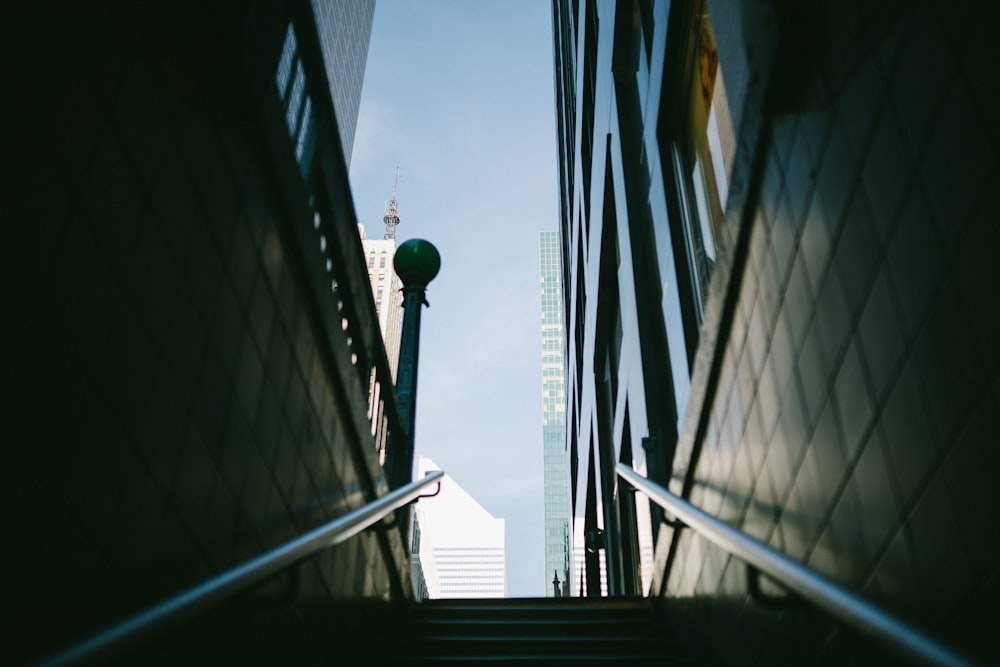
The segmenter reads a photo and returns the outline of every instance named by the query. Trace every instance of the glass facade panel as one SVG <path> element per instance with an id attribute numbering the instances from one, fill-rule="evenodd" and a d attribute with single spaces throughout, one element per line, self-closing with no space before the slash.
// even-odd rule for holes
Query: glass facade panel
<path id="1" fill-rule="evenodd" d="M 560 593 L 569 595 L 566 584 L 570 571 L 570 532 L 569 519 L 571 511 L 569 496 L 568 456 L 566 452 L 565 385 L 565 365 L 563 355 L 564 335 L 559 232 L 541 232 L 539 239 L 542 353 L 544 490 L 545 522 L 545 589 L 548 596 L 555 595 L 554 580 L 558 578 Z"/>
<path id="2" fill-rule="evenodd" d="M 312 5 L 319 33 L 331 96 L 346 164 L 350 166 L 351 156 L 356 129 L 369 44 L 371 36 L 376 0 L 313 0 Z"/>

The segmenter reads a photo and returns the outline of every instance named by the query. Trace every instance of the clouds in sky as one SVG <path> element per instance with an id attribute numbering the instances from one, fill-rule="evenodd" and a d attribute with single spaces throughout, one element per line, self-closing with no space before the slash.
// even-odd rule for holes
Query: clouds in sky
<path id="1" fill-rule="evenodd" d="M 421 237 L 435 243 L 442 256 L 441 272 L 428 289 L 429 308 L 423 314 L 418 379 L 416 445 L 417 454 L 431 457 L 492 513 L 507 520 L 509 595 L 542 596 L 545 589 L 543 525 L 538 231 L 557 229 L 557 171 L 554 126 L 550 3 L 533 0 L 378 0 L 351 169 L 352 192 L 358 217 L 373 238 L 381 234 L 384 205 L 390 195 L 396 166 L 400 166 L 398 240 Z"/>

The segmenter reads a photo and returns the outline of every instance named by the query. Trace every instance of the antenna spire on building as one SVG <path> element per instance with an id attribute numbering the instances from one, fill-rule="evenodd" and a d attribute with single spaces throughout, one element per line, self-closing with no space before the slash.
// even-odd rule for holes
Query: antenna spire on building
<path id="1" fill-rule="evenodd" d="M 397 165 L 392 195 L 387 205 L 386 212 L 383 218 L 386 227 L 384 237 L 385 240 L 395 239 L 395 228 L 401 222 L 398 213 L 397 191 L 400 168 Z"/>

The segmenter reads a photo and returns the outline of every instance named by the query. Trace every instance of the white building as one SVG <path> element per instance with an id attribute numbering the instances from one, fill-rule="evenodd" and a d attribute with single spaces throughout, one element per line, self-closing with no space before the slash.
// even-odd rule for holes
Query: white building
<path id="1" fill-rule="evenodd" d="M 363 224 L 358 225 L 373 298 L 391 375 L 391 382 L 395 384 L 400 351 L 403 314 L 401 289 L 403 284 L 395 271 L 393 262 L 396 250 L 395 229 L 400 221 L 396 191 L 399 173 L 397 168 L 396 181 L 391 199 L 387 204 L 384 217 L 385 231 L 383 239 L 369 239 Z M 384 424 L 383 407 L 381 400 L 383 378 L 378 378 L 374 369 L 369 383 L 368 404 L 368 415 L 381 464 L 385 459 L 385 429 L 379 425 Z"/>
<path id="2" fill-rule="evenodd" d="M 395 238 L 373 239 L 367 238 L 364 226 L 359 224 L 359 230 L 365 255 L 372 292 L 393 380 L 395 382 L 399 355 L 402 321 L 402 283 L 393 268 L 393 260 L 396 249 Z"/>
<path id="3" fill-rule="evenodd" d="M 417 502 L 415 514 L 419 525 L 419 556 L 429 598 L 498 598 L 506 596 L 505 519 L 494 517 L 448 475 L 442 479 L 440 495 Z M 421 457 L 418 462 L 418 479 L 429 471 L 440 470 L 431 459 Z"/>
<path id="4" fill-rule="evenodd" d="M 585 557 L 585 550 L 584 521 L 583 517 L 577 517 L 573 524 L 573 542 L 572 549 L 574 565 L 568 589 L 565 594 L 569 596 L 585 597 L 588 593 L 586 578 L 584 574 L 586 568 Z M 602 549 L 598 552 L 600 572 L 600 596 L 605 598 L 608 594 L 606 558 L 606 551 Z"/>

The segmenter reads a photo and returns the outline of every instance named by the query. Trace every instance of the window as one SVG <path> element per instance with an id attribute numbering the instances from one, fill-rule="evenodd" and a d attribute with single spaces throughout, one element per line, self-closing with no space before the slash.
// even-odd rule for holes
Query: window
<path id="1" fill-rule="evenodd" d="M 285 118 L 289 136 L 293 141 L 295 158 L 300 167 L 303 176 L 308 177 L 315 141 L 313 128 L 311 99 L 306 91 L 307 85 L 300 55 L 297 49 L 297 40 L 293 27 L 289 23 L 275 77 L 276 86 L 285 111 Z"/>
<path id="2" fill-rule="evenodd" d="M 686 265 L 691 295 L 684 319 L 691 319 L 684 329 L 697 330 L 704 317 L 704 309 L 718 252 L 716 242 L 720 238 L 735 154 L 736 140 L 727 77 L 731 75 L 736 84 L 737 101 L 743 96 L 744 84 L 738 63 L 721 63 L 711 19 L 706 10 L 694 19 L 687 35 L 692 55 L 690 68 L 685 72 L 684 97 L 680 101 L 682 111 L 670 131 L 669 145 L 664 156 L 672 168 L 676 197 L 680 210 L 680 226 L 684 243 L 684 252 L 677 258 L 679 264 Z"/>

